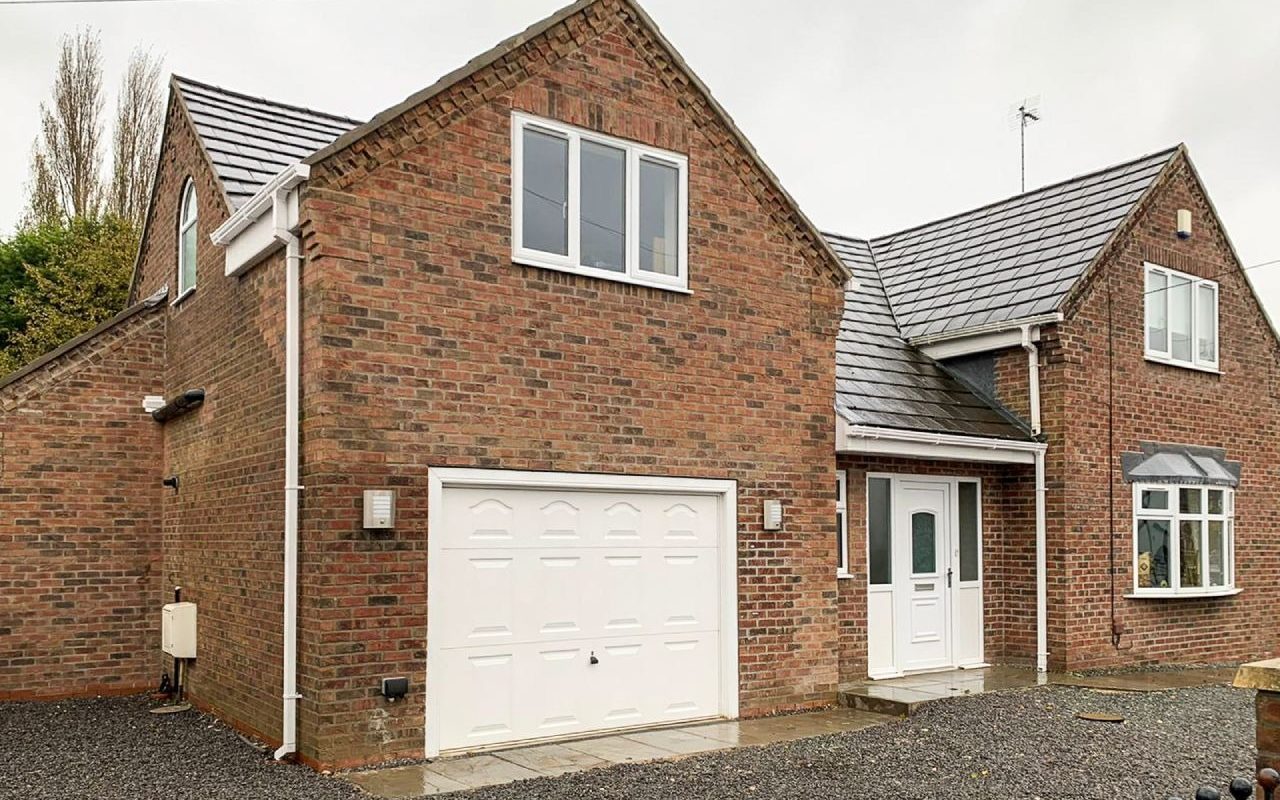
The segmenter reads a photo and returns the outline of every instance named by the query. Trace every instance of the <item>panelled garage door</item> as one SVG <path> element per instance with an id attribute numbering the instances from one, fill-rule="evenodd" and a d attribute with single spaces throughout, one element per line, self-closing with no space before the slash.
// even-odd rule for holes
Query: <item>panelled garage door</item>
<path id="1" fill-rule="evenodd" d="M 733 486 L 731 482 L 471 470 L 434 470 L 429 539 L 427 741 L 428 754 L 487 748 L 511 743 L 736 714 L 736 668 L 734 619 L 736 600 L 732 558 L 721 557 L 732 542 Z"/>

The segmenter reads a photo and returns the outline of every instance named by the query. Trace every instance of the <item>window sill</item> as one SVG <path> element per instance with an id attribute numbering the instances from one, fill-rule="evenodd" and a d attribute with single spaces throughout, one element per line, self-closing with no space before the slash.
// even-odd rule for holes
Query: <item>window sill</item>
<path id="1" fill-rule="evenodd" d="M 836 576 L 838 580 L 850 580 L 856 577 L 853 573 L 837 570 Z"/>
<path id="2" fill-rule="evenodd" d="M 175 307 L 194 294 L 196 290 L 195 285 L 187 289 L 175 297 L 171 303 L 171 307 Z"/>
<path id="3" fill-rule="evenodd" d="M 1216 598 L 1234 596 L 1243 592 L 1242 588 L 1234 587 L 1195 592 L 1151 591 L 1126 593 L 1123 598 L 1140 600 L 1147 599 L 1172 600 Z"/>
<path id="4" fill-rule="evenodd" d="M 651 280 L 629 274 L 589 268 L 568 266 L 524 255 L 513 255 L 512 259 L 513 263 L 609 281 L 646 287 L 690 296 L 694 293 L 686 287 L 658 280 Z"/>
<path id="5" fill-rule="evenodd" d="M 1149 354 L 1143 355 L 1146 361 L 1173 367 L 1216 375 L 1222 375 L 1221 371 L 1219 367 L 1212 367 L 1195 364 L 1155 355 Z"/>

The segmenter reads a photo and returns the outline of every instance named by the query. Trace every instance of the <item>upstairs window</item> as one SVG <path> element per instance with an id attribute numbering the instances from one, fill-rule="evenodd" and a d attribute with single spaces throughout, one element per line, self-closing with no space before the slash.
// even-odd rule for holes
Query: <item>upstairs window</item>
<path id="1" fill-rule="evenodd" d="M 1234 492 L 1231 488 L 1206 486 L 1181 486 L 1165 484 L 1134 484 L 1135 541 L 1134 556 L 1135 596 L 1170 596 L 1226 594 L 1234 591 Z"/>
<path id="2" fill-rule="evenodd" d="M 1218 283 L 1201 279 L 1147 262 L 1145 269 L 1145 355 L 1148 360 L 1206 370 L 1218 370 Z"/>
<path id="3" fill-rule="evenodd" d="M 178 267 L 177 271 L 178 299 L 195 289 L 197 273 L 196 269 L 197 253 L 197 201 L 193 182 L 189 178 L 184 186 L 181 198 L 178 234 Z"/>
<path id="4" fill-rule="evenodd" d="M 513 115 L 513 259 L 519 263 L 664 288 L 687 289 L 687 158 L 679 155 L 518 113 Z"/>

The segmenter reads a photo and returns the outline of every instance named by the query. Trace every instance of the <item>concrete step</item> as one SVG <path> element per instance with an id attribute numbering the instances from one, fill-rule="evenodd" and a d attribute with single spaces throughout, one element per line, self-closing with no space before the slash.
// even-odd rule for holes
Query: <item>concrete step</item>
<path id="1" fill-rule="evenodd" d="M 875 691 L 876 687 L 855 686 L 841 689 L 836 695 L 839 706 L 885 715 L 899 717 L 909 717 L 916 713 L 927 703 L 940 698 L 919 696 L 913 697 L 908 694 L 896 692 L 887 697 L 888 693 Z"/>

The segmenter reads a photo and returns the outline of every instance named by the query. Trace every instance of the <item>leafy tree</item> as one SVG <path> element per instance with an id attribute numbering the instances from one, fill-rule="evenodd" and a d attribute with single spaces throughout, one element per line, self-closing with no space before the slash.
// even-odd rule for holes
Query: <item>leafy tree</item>
<path id="1" fill-rule="evenodd" d="M 26 229 L 0 245 L 0 282 L 13 275 L 12 265 L 20 263 L 24 272 L 9 296 L 9 303 L 0 303 L 0 313 L 17 325 L 7 331 L 0 355 L 0 375 L 12 371 L 115 315 L 125 306 L 139 231 L 130 221 L 110 214 L 96 218 L 74 218 L 65 223 L 56 221 Z"/>

